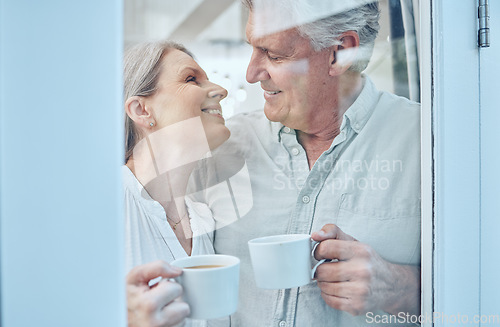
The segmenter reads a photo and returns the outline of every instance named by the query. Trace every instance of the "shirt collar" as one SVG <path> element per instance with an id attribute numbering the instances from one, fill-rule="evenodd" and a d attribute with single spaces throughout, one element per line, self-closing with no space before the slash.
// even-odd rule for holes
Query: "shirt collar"
<path id="1" fill-rule="evenodd" d="M 278 143 L 279 142 L 281 142 L 281 134 L 282 132 L 285 133 L 285 128 L 287 128 L 282 123 L 278 122 L 270 122 L 271 124 L 272 135 L 276 135 Z M 291 129 L 290 128 L 290 132 L 293 132 L 295 135 L 295 130 Z"/>
<path id="2" fill-rule="evenodd" d="M 344 118 L 342 122 L 340 130 L 344 129 L 347 125 L 347 119 L 350 127 L 358 134 L 359 134 L 366 124 L 371 115 L 376 104 L 379 96 L 379 92 L 375 87 L 372 81 L 366 76 L 362 75 L 364 85 L 362 90 L 358 97 L 355 101 L 348 109 L 344 114 Z"/>

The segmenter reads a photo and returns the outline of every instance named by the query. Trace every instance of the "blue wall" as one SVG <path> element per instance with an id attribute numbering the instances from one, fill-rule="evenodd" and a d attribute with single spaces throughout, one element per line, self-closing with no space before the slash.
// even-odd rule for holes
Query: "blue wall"
<path id="1" fill-rule="evenodd" d="M 123 255 L 123 234 L 119 168 L 122 156 L 121 60 L 122 42 L 122 0 L 108 0 L 67 1 L 63 0 L 31 1 L 23 0 L 0 0 L 0 128 L 1 280 L 2 294 L 1 321 L 3 327 L 26 326 L 70 326 L 74 327 L 123 326 L 125 322 Z"/>

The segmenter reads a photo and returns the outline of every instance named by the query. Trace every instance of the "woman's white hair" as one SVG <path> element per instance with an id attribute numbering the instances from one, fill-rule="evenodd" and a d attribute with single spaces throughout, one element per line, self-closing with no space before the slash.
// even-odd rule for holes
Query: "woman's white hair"
<path id="1" fill-rule="evenodd" d="M 366 68 L 372 54 L 375 41 L 380 28 L 379 23 L 380 12 L 377 0 L 295 0 L 282 0 L 269 2 L 269 0 L 242 0 L 243 4 L 252 12 L 256 7 L 266 11 L 266 6 L 271 5 L 281 11 L 280 15 L 285 21 L 294 22 L 294 26 L 287 26 L 287 28 L 295 27 L 300 35 L 310 40 L 311 47 L 316 51 L 340 44 L 339 36 L 346 31 L 356 31 L 360 39 L 360 47 L 356 61 L 349 69 L 360 72 Z"/>
<path id="2" fill-rule="evenodd" d="M 161 63 L 163 58 L 170 50 L 175 49 L 182 51 L 193 57 L 193 55 L 183 46 L 174 42 L 164 41 L 157 41 L 137 44 L 125 51 L 123 64 L 124 92 L 124 103 L 129 98 L 133 96 L 141 96 L 145 97 L 153 95 L 157 90 L 158 81 L 162 67 Z M 139 130 L 127 114 L 125 114 L 125 164 L 129 159 L 133 152 L 133 148 L 142 137 Z"/>

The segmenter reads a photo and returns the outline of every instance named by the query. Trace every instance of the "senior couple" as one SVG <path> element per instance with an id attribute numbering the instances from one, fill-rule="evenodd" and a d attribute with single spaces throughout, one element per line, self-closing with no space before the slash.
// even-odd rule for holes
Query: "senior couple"
<path id="1" fill-rule="evenodd" d="M 127 289 L 129 326 L 172 326 L 186 322 L 190 325 L 257 326 L 368 326 L 364 314 L 419 314 L 420 306 L 420 105 L 377 89 L 362 72 L 367 66 L 379 28 L 379 7 L 373 0 L 328 1 L 291 0 L 269 1 L 245 0 L 249 13 L 245 37 L 254 50 L 247 69 L 247 82 L 261 84 L 265 99 L 264 110 L 237 115 L 225 122 L 220 104 L 227 91 L 209 80 L 190 52 L 181 45 L 169 42 L 141 44 L 127 51 L 124 64 L 126 128 L 126 163 L 123 169 L 126 211 L 127 267 Z M 237 313 L 226 319 L 210 321 L 188 320 L 189 306 L 179 299 L 182 287 L 168 280 L 182 272 L 167 263 L 182 257 L 208 253 L 231 254 L 241 259 L 240 301 Z M 335 259 L 318 267 L 315 282 L 302 287 L 275 291 L 258 289 L 253 280 L 247 242 L 254 237 L 286 233 L 306 233 L 320 243 L 315 252 L 315 259 Z M 228 176 L 227 171 L 240 169 L 216 160 L 220 158 L 243 158 L 245 174 L 234 173 L 228 179 L 233 188 L 228 192 L 208 181 L 215 176 Z M 205 187 L 194 195 L 189 189 L 194 179 Z M 152 287 L 147 283 L 159 275 L 165 278 Z M 203 169 L 198 166 L 200 160 L 209 162 Z M 238 203 L 251 202 L 243 211 Z M 239 185 L 249 186 L 241 194 Z"/>

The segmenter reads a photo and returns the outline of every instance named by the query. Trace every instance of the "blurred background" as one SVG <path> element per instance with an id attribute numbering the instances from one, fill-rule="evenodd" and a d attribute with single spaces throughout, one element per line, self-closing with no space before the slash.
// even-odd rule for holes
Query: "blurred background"
<path id="1" fill-rule="evenodd" d="M 259 84 L 248 84 L 245 79 L 246 68 L 250 59 L 252 48 L 246 43 L 245 28 L 248 12 L 239 0 L 191 0 L 187 1 L 169 0 L 125 0 L 124 7 L 124 48 L 140 42 L 164 39 L 169 39 L 183 44 L 193 52 L 199 64 L 207 73 L 210 80 L 221 85 L 229 91 L 229 96 L 222 102 L 225 118 L 229 117 L 237 113 L 262 109 L 264 102 L 263 93 Z M 416 31 L 418 22 L 418 0 L 380 0 L 381 17 L 380 22 L 381 28 L 370 64 L 366 70 L 379 89 L 398 94 L 419 102 L 420 98 Z"/>

